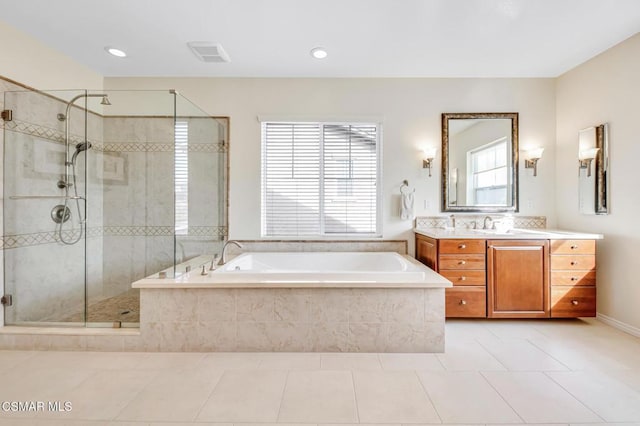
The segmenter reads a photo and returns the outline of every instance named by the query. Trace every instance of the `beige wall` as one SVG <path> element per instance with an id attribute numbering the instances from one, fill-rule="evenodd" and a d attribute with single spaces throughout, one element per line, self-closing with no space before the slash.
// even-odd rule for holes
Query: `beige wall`
<path id="1" fill-rule="evenodd" d="M 558 180 L 556 187 L 556 197 L 558 224 L 561 228 L 602 233 L 606 238 L 598 246 L 598 312 L 636 328 L 636 332 L 640 332 L 640 278 L 635 268 L 638 262 L 638 245 L 640 241 L 640 225 L 636 220 L 640 204 L 638 188 L 638 160 L 640 156 L 639 126 L 640 74 L 640 33 L 561 76 L 557 80 L 557 154 L 556 165 Z M 581 215 L 578 210 L 578 184 L 577 159 L 579 130 L 606 122 L 610 123 L 610 180 L 611 214 L 604 216 Z"/>
<path id="2" fill-rule="evenodd" d="M 85 66 L 80 64 L 71 58 L 45 45 L 26 34 L 0 21 L 0 40 L 3 40 L 0 56 L 0 75 L 31 87 L 41 90 L 66 89 L 101 89 L 103 85 L 103 76 Z"/>
<path id="3" fill-rule="evenodd" d="M 539 176 L 535 178 L 521 165 L 521 214 L 529 215 L 536 214 L 549 216 L 551 226 L 555 223 L 555 204 L 549 194 L 553 191 L 554 171 L 555 105 L 555 84 L 553 79 L 237 79 L 189 78 L 105 78 L 105 89 L 175 89 L 212 115 L 230 115 L 231 164 L 229 228 L 231 238 L 250 239 L 260 238 L 260 125 L 257 117 L 261 115 L 345 119 L 366 116 L 381 117 L 383 121 L 383 230 L 385 238 L 409 239 L 412 252 L 413 243 L 412 222 L 399 220 L 399 186 L 405 178 L 416 188 L 416 211 L 417 215 L 440 214 L 440 154 L 431 179 L 421 167 L 420 147 L 426 145 L 440 146 L 440 113 L 445 112 L 519 112 L 521 146 L 538 145 L 546 147 L 545 156 L 539 163 Z"/>

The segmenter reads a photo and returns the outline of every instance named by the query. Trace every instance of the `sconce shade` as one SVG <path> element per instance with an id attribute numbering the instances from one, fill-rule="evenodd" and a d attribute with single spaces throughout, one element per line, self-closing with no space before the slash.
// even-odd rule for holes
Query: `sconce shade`
<path id="1" fill-rule="evenodd" d="M 534 148 L 534 149 L 527 150 L 525 154 L 525 158 L 530 160 L 539 159 L 541 158 L 544 151 L 544 148 Z"/>
<path id="2" fill-rule="evenodd" d="M 429 148 L 425 148 L 423 151 L 423 168 L 425 168 L 429 170 L 429 177 L 431 177 L 432 176 L 431 171 L 434 158 L 435 158 L 436 150 L 436 149 L 431 147 Z"/>
<path id="3" fill-rule="evenodd" d="M 436 148 L 430 147 L 431 148 L 427 148 L 423 149 L 423 159 L 426 160 L 431 160 L 435 158 L 436 152 Z"/>
<path id="4" fill-rule="evenodd" d="M 579 152 L 579 160 L 581 161 L 586 160 L 590 160 L 594 159 L 597 155 L 599 150 L 599 148 L 589 148 L 591 149 L 586 149 Z"/>

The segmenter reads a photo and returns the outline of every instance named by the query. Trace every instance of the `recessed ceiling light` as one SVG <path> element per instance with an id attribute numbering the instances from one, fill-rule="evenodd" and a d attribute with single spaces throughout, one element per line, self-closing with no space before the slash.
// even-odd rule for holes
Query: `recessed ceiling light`
<path id="1" fill-rule="evenodd" d="M 110 54 L 117 57 L 123 58 L 127 56 L 127 54 L 123 51 L 119 49 L 107 46 L 106 48 L 105 46 L 105 51 L 106 51 Z"/>
<path id="2" fill-rule="evenodd" d="M 324 48 L 320 47 L 314 47 L 310 52 L 311 56 L 315 58 L 316 59 L 323 59 L 327 57 L 328 55 L 327 51 Z"/>

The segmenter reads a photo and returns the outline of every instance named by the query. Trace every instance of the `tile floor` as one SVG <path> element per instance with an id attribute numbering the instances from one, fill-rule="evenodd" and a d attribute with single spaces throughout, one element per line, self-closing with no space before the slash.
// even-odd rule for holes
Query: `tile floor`
<path id="1" fill-rule="evenodd" d="M 0 351 L 0 404 L 6 401 L 71 401 L 72 411 L 11 412 L 0 409 L 0 425 L 162 425 L 203 424 L 255 426 L 274 423 L 285 423 L 289 425 L 401 424 L 487 424 L 590 425 L 609 424 L 640 425 L 640 340 L 594 320 L 540 321 L 455 321 L 447 321 L 447 341 L 445 354 L 187 353 L 52 352 Z"/>

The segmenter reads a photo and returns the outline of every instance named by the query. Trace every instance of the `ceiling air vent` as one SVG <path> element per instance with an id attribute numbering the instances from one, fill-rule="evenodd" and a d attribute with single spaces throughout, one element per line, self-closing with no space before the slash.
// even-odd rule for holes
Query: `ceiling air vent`
<path id="1" fill-rule="evenodd" d="M 215 63 L 221 63 L 230 62 L 229 56 L 225 51 L 220 44 L 209 42 L 189 42 L 187 44 L 191 50 L 196 56 L 199 59 L 204 62 Z"/>

